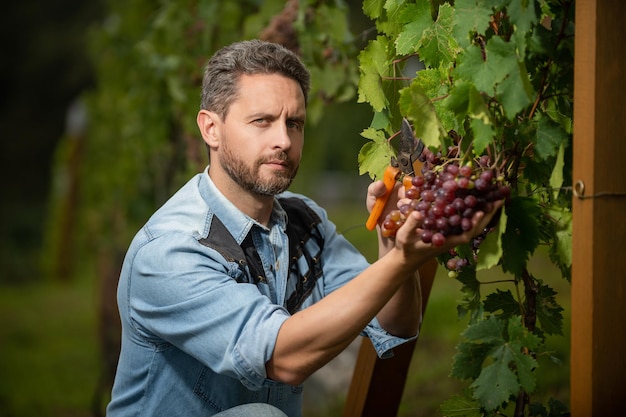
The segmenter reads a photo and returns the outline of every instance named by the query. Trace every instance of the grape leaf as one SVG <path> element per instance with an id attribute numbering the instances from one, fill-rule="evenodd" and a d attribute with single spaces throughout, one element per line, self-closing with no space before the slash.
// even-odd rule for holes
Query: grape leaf
<path id="1" fill-rule="evenodd" d="M 563 178 L 564 156 L 564 146 L 565 145 L 561 144 L 556 158 L 556 162 L 553 169 L 549 182 L 550 186 L 553 190 L 553 198 L 557 199 L 561 187 L 563 183 Z"/>
<path id="2" fill-rule="evenodd" d="M 532 392 L 535 387 L 535 380 L 531 372 L 537 365 L 535 359 L 524 352 L 536 349 L 541 340 L 535 335 L 531 333 L 522 325 L 520 316 L 514 316 L 508 320 L 507 332 L 508 340 L 502 339 L 502 344 L 495 347 L 489 354 L 492 359 L 492 363 L 484 368 L 479 376 L 470 386 L 474 390 L 474 398 L 478 399 L 486 410 L 490 411 L 495 409 L 518 392 L 521 387 L 528 392 Z M 503 321 L 490 317 L 486 322 L 497 320 L 501 324 L 500 328 L 503 332 Z"/>
<path id="3" fill-rule="evenodd" d="M 539 16 L 538 13 L 539 11 L 535 9 L 535 1 L 525 0 L 527 1 L 510 1 L 507 8 L 507 13 L 510 20 L 515 26 L 515 32 L 522 34 L 525 34 L 532 29 L 533 25 L 537 24 Z"/>
<path id="4" fill-rule="evenodd" d="M 504 343 L 503 333 L 504 331 L 505 321 L 499 319 L 494 316 L 489 316 L 489 317 L 468 327 L 462 334 L 467 339 L 472 343 L 478 343 L 485 344 L 485 343 L 498 345 Z"/>
<path id="5" fill-rule="evenodd" d="M 505 272 L 510 272 L 519 277 L 529 257 L 534 251 L 540 240 L 540 220 L 542 216 L 542 210 L 534 199 L 527 197 L 518 196 L 511 199 L 507 209 L 507 225 L 506 230 L 502 236 L 502 246 L 503 250 L 502 267 Z"/>
<path id="6" fill-rule="evenodd" d="M 518 113 L 532 102 L 532 98 L 534 94 L 533 88 L 530 82 L 524 62 L 518 62 L 517 67 L 512 69 L 512 71 L 497 87 L 497 97 L 503 108 L 505 114 L 509 120 L 514 119 Z"/>
<path id="7" fill-rule="evenodd" d="M 433 21 L 430 12 L 430 4 L 426 1 L 418 1 L 417 4 L 408 4 L 403 10 L 400 20 L 410 22 L 404 25 L 396 40 L 396 50 L 399 55 L 408 55 L 415 52 L 421 44 L 421 40 L 424 35 L 433 25 Z"/>
<path id="8" fill-rule="evenodd" d="M 429 147 L 440 148 L 443 146 L 442 139 L 445 135 L 445 133 L 434 108 L 430 100 L 418 83 L 412 82 L 410 86 L 403 88 L 400 92 L 399 106 L 401 111 L 408 118 L 414 122 L 415 135 L 423 141 L 425 145 Z"/>
<path id="9" fill-rule="evenodd" d="M 470 386 L 474 391 L 474 396 L 488 412 L 497 408 L 514 394 L 518 392 L 520 385 L 515 374 L 509 367 L 512 357 L 510 350 L 503 346 L 495 350 L 492 364 L 484 368 L 479 376 Z"/>
<path id="10" fill-rule="evenodd" d="M 518 379 L 523 389 L 529 393 L 534 391 L 536 382 L 532 372 L 537 365 L 536 360 L 528 353 L 537 349 L 541 342 L 540 338 L 524 327 L 520 316 L 510 318 L 508 326 L 508 341 L 510 350 L 512 354 Z"/>
<path id="11" fill-rule="evenodd" d="M 457 311 L 459 318 L 463 318 L 466 314 L 470 313 L 470 322 L 475 322 L 482 316 L 482 305 L 480 295 L 480 284 L 476 277 L 476 272 L 474 268 L 463 268 L 455 278 L 462 284 L 461 292 L 463 296 L 461 300 L 458 302 Z"/>
<path id="12" fill-rule="evenodd" d="M 370 41 L 366 48 L 363 49 L 359 55 L 360 69 L 361 74 L 358 86 L 358 102 L 368 102 L 374 110 L 379 112 L 386 108 L 389 104 L 382 87 L 382 77 L 389 76 L 390 59 L 388 55 L 389 47 L 389 41 L 387 37 L 379 36 L 374 40 Z"/>
<path id="13" fill-rule="evenodd" d="M 475 87 L 471 83 L 461 80 L 457 80 L 446 98 L 441 101 L 442 105 L 451 113 L 456 116 L 457 131 L 460 135 L 464 135 L 464 123 L 469 111 L 469 102 L 470 92 L 473 88 L 475 92 Z"/>
<path id="14" fill-rule="evenodd" d="M 390 125 L 390 121 L 388 115 L 384 112 L 376 112 L 373 117 L 370 127 L 376 130 L 382 130 L 389 126 Z"/>
<path id="15" fill-rule="evenodd" d="M 441 68 L 434 69 L 426 68 L 418 71 L 413 81 L 421 87 L 427 96 L 432 98 L 431 102 L 440 121 L 446 131 L 453 129 L 459 133 L 459 124 L 457 121 L 457 116 L 447 108 L 445 100 L 437 99 L 448 96 L 450 87 L 447 72 Z"/>
<path id="16" fill-rule="evenodd" d="M 491 19 L 492 11 L 488 1 L 482 0 L 455 0 L 455 5 L 454 28 L 453 33 L 458 42 L 461 47 L 466 48 L 472 43 L 474 33 L 484 34 L 488 28 Z"/>
<path id="17" fill-rule="evenodd" d="M 385 5 L 385 0 L 364 0 L 362 7 L 364 14 L 372 19 L 377 19 L 382 15 L 383 9 L 384 3 Z"/>
<path id="18" fill-rule="evenodd" d="M 437 20 L 430 28 L 425 30 L 422 34 L 419 50 L 420 59 L 428 66 L 435 67 L 443 66 L 448 67 L 455 61 L 456 57 L 460 50 L 456 41 L 451 32 L 454 16 L 453 7 L 446 3 L 440 6 Z"/>
<path id="19" fill-rule="evenodd" d="M 525 59 L 526 49 L 526 37 L 528 33 L 537 22 L 539 17 L 535 7 L 535 1 L 511 1 L 507 9 L 507 13 L 511 22 L 515 26 L 515 30 L 513 34 L 513 39 L 517 45 L 517 49 L 521 59 Z"/>
<path id="20" fill-rule="evenodd" d="M 562 314 L 563 308 L 558 303 L 556 299 L 557 293 L 549 286 L 541 284 L 539 288 L 537 300 L 537 317 L 541 325 L 542 330 L 549 335 L 563 335 L 563 318 Z"/>
<path id="21" fill-rule="evenodd" d="M 325 4 L 321 4 L 316 10 L 316 21 L 319 27 L 319 31 L 329 38 L 330 42 L 337 43 L 344 42 L 347 34 L 349 33 L 348 22 L 344 17 L 345 15 L 345 11 L 337 7 L 331 7 Z"/>
<path id="22" fill-rule="evenodd" d="M 497 344 L 495 343 L 484 343 L 462 342 L 457 345 L 457 352 L 454 356 L 450 376 L 461 380 L 470 379 L 476 379 L 480 374 L 482 370 L 482 366 L 489 353 Z"/>
<path id="23" fill-rule="evenodd" d="M 484 302 L 484 310 L 491 313 L 501 312 L 498 317 L 507 321 L 512 316 L 520 314 L 520 305 L 509 290 L 503 291 L 497 289 L 496 293 L 492 293 L 487 296 Z"/>
<path id="24" fill-rule="evenodd" d="M 478 155 L 482 154 L 483 152 L 492 141 L 495 133 L 493 127 L 492 123 L 485 123 L 484 119 L 477 118 L 473 118 L 470 123 L 472 130 L 474 134 L 474 138 L 473 145 L 475 150 Z"/>
<path id="25" fill-rule="evenodd" d="M 457 347 L 457 353 L 455 356 L 451 375 L 460 379 L 477 378 L 482 370 L 482 365 L 490 352 L 496 347 L 503 344 L 504 321 L 499 320 L 492 316 L 485 320 L 477 321 L 469 326 L 462 335 L 467 341 L 460 343 Z"/>
<path id="26" fill-rule="evenodd" d="M 472 46 L 462 52 L 458 57 L 457 66 L 453 71 L 454 76 L 473 82 L 478 90 L 492 96 L 495 94 L 495 86 L 503 80 L 510 74 L 518 69 L 518 62 L 514 44 L 506 41 L 499 37 L 492 37 L 486 44 L 484 48 L 484 56 L 479 46 Z"/>
<path id="27" fill-rule="evenodd" d="M 561 127 L 569 139 L 569 135 L 571 135 L 573 125 L 571 115 L 563 114 L 563 107 L 569 107 L 572 103 L 562 102 L 564 101 L 562 97 L 549 97 L 544 103 L 544 114 Z"/>
<path id="28" fill-rule="evenodd" d="M 551 258 L 556 260 L 567 269 L 572 266 L 572 213 L 568 209 L 561 207 L 552 207 L 548 209 L 549 216 L 554 220 L 555 236 L 556 241 L 550 248 L 551 254 Z"/>
<path id="29" fill-rule="evenodd" d="M 484 415 L 480 407 L 480 404 L 475 400 L 466 395 L 462 396 L 457 395 L 445 401 L 440 407 L 440 411 L 444 417 L 481 417 Z"/>
<path id="30" fill-rule="evenodd" d="M 538 121 L 537 126 L 536 141 L 534 147 L 537 156 L 545 160 L 551 156 L 555 156 L 561 146 L 567 138 L 567 135 L 560 126 L 550 121 L 550 119 L 544 117 Z"/>
<path id="31" fill-rule="evenodd" d="M 382 179 L 385 170 L 389 164 L 391 156 L 395 155 L 395 152 L 385 137 L 383 132 L 375 130 L 371 128 L 368 128 L 360 134 L 364 137 L 370 139 L 361 149 L 358 156 L 359 172 L 361 176 L 367 172 L 372 179 Z"/>
<path id="32" fill-rule="evenodd" d="M 494 230 L 489 233 L 481 244 L 477 256 L 476 268 L 478 271 L 489 269 L 498 264 L 502 256 L 502 252 L 501 235 L 506 231 L 507 217 L 505 207 L 502 207 L 499 216 L 498 222 Z"/>
<path id="33" fill-rule="evenodd" d="M 468 91 L 469 96 L 468 109 L 468 114 L 471 119 L 470 124 L 474 136 L 473 145 L 475 152 L 480 155 L 492 141 L 495 133 L 493 127 L 491 119 L 491 115 L 483 97 L 478 91 L 477 89 L 472 87 Z"/>

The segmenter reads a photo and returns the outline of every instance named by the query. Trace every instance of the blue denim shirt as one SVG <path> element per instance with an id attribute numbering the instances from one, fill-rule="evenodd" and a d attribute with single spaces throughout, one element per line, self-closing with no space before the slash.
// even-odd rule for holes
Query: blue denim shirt
<path id="1" fill-rule="evenodd" d="M 287 217 L 279 202 L 278 197 L 296 197 L 303 199 L 321 219 L 320 229 L 324 241 L 321 255 L 322 275 L 299 309 L 304 309 L 346 283 L 368 266 L 366 259 L 342 236 L 338 234 L 323 209 L 306 197 L 288 192 L 278 195 L 268 229 L 241 212 L 218 191 L 206 171 L 195 176 L 153 215 L 135 237 L 125 257 L 118 288 L 118 303 L 122 325 L 122 346 L 111 401 L 107 408 L 108 417 L 151 416 L 209 416 L 242 403 L 265 402 L 276 406 L 292 417 L 301 416 L 302 387 L 286 385 L 267 379 L 265 365 L 272 355 L 279 328 L 291 315 L 286 308 L 289 257 L 286 231 Z M 241 283 L 241 265 L 202 242 L 217 217 L 239 245 L 251 233 L 266 278 L 256 283 Z M 408 340 L 392 336 L 385 332 L 374 319 L 364 330 L 380 356 L 388 354 L 392 348 Z"/>

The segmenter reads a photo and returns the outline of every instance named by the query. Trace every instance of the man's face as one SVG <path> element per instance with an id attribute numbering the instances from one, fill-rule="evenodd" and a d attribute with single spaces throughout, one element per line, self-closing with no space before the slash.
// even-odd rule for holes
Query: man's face
<path id="1" fill-rule="evenodd" d="M 304 137 L 305 105 L 304 96 L 299 85 L 295 80 L 276 74 L 270 75 L 245 75 L 240 78 L 238 98 L 232 103 L 226 117 L 222 122 L 220 140 L 217 150 L 211 157 L 212 164 L 217 163 L 232 181 L 245 190 L 259 195 L 274 195 L 286 190 L 297 173 L 301 157 Z"/>

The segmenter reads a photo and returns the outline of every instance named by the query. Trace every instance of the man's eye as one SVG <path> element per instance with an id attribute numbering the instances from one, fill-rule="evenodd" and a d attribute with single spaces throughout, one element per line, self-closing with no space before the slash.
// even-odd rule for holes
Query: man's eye
<path id="1" fill-rule="evenodd" d="M 302 130 L 302 123 L 298 121 L 290 121 L 288 122 L 287 123 L 287 127 L 291 129 Z"/>

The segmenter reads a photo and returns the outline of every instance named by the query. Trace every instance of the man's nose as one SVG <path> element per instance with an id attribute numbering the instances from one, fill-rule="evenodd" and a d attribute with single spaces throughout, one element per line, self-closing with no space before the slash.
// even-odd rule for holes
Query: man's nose
<path id="1" fill-rule="evenodd" d="M 282 149 L 288 149 L 291 145 L 292 141 L 288 127 L 283 124 L 277 124 L 277 126 L 274 137 L 274 147 Z"/>

